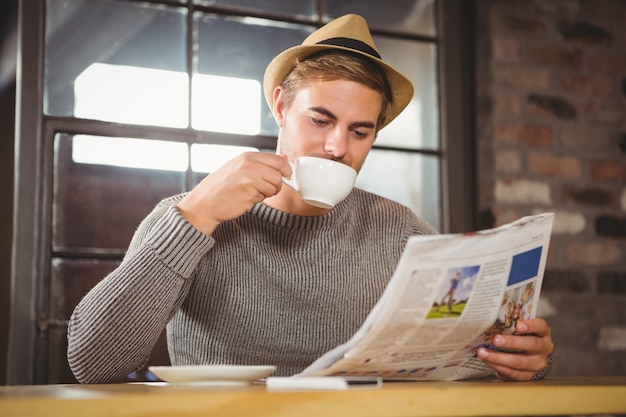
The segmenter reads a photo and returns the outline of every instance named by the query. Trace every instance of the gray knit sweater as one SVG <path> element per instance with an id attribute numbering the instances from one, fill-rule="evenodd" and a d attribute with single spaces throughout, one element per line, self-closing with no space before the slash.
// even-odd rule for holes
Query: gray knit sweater
<path id="1" fill-rule="evenodd" d="M 89 292 L 76 308 L 69 322 L 68 361 L 77 379 L 84 383 L 116 382 L 145 364 L 161 332 L 166 325 L 169 354 L 173 365 L 218 364 L 277 365 L 276 375 L 291 375 L 301 371 L 320 355 L 349 339 L 362 323 L 382 293 L 410 235 L 435 233 L 434 229 L 404 206 L 356 188 L 348 197 L 327 214 L 316 217 L 291 216 L 260 203 L 235 220 L 221 224 L 210 237 L 198 231 L 181 216 L 175 206 L 183 197 L 176 196 L 162 201 L 138 228 L 122 264 Z"/>

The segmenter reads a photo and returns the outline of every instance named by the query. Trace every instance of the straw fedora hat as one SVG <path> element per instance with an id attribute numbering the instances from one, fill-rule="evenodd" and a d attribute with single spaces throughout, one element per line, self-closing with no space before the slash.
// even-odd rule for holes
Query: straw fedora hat
<path id="1" fill-rule="evenodd" d="M 374 42 L 365 19 L 359 15 L 349 14 L 338 18 L 323 26 L 308 36 L 300 45 L 289 48 L 275 57 L 266 68 L 263 82 L 265 97 L 271 109 L 273 102 L 273 91 L 279 86 L 294 67 L 297 60 L 302 60 L 315 53 L 326 50 L 344 50 L 359 54 L 373 61 L 383 69 L 388 79 L 392 93 L 392 101 L 388 115 L 384 123 L 380 128 L 385 126 L 398 116 L 411 100 L 414 92 L 412 83 L 404 76 L 388 64 L 383 61 Z"/>

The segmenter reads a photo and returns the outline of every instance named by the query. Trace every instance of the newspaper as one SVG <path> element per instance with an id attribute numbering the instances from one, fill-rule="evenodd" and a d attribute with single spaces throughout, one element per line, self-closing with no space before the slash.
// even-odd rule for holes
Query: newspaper
<path id="1" fill-rule="evenodd" d="M 324 354 L 297 376 L 368 376 L 391 380 L 453 380 L 485 377 L 495 372 L 476 357 L 476 350 L 483 345 L 492 348 L 490 341 L 495 334 L 513 334 L 516 321 L 535 317 L 545 266 L 554 215 L 550 212 L 522 218 L 514 222 L 495 228 L 472 233 L 439 235 L 415 236 L 410 238 L 387 288 L 361 327 L 348 342 Z"/>

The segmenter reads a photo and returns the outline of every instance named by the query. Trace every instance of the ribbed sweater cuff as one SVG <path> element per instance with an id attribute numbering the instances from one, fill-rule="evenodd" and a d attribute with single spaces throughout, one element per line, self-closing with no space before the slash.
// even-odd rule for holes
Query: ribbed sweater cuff
<path id="1" fill-rule="evenodd" d="M 164 214 L 155 224 L 147 239 L 148 245 L 152 247 L 157 256 L 172 270 L 184 278 L 189 278 L 204 254 L 214 246 L 214 239 L 206 235 L 195 228 L 180 214 L 176 207 L 172 206 L 167 208 Z"/>

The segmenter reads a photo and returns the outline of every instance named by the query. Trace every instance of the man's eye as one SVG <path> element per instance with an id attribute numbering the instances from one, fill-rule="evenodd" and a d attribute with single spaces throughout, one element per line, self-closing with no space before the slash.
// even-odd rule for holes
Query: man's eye
<path id="1" fill-rule="evenodd" d="M 312 122 L 315 124 L 320 126 L 324 126 L 328 125 L 328 122 L 325 120 L 313 118 L 311 118 Z"/>
<path id="2" fill-rule="evenodd" d="M 359 131 L 360 130 L 354 130 L 354 135 L 360 138 L 366 138 L 368 137 L 368 133 Z"/>

